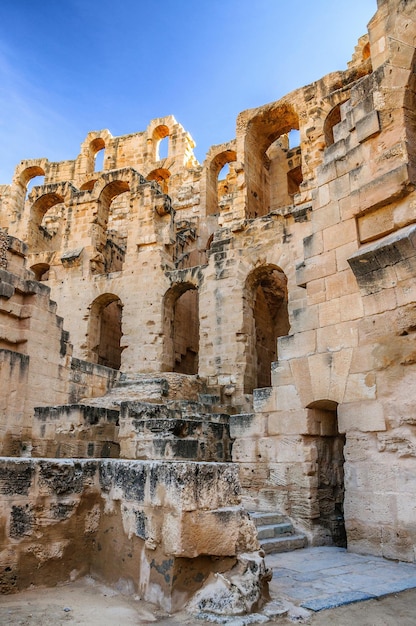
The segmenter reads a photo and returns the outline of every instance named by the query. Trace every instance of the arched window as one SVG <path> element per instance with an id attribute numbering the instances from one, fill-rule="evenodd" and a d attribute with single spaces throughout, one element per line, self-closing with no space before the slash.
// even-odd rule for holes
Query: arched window
<path id="1" fill-rule="evenodd" d="M 227 149 L 215 155 L 209 163 L 207 168 L 206 215 L 214 215 L 219 213 L 223 209 L 230 205 L 233 196 L 237 188 L 234 164 L 237 158 L 235 150 Z"/>
<path id="2" fill-rule="evenodd" d="M 155 128 L 152 135 L 153 149 L 153 161 L 159 161 L 168 157 L 169 151 L 169 128 L 165 125 L 160 125 Z"/>
<path id="3" fill-rule="evenodd" d="M 188 284 L 181 284 L 173 287 L 166 294 L 164 300 L 164 312 L 165 344 L 163 370 L 187 374 L 198 374 L 199 333 L 199 319 L 198 292 L 194 285 Z"/>
<path id="4" fill-rule="evenodd" d="M 90 169 L 90 171 L 99 172 L 104 169 L 105 145 L 104 138 L 99 137 L 90 142 L 90 153 L 92 160 L 93 165 Z"/>
<path id="5" fill-rule="evenodd" d="M 266 265 L 255 269 L 251 272 L 246 281 L 244 297 L 244 324 L 247 348 L 246 353 L 247 363 L 245 375 L 245 393 L 252 393 L 254 388 L 267 387 L 271 385 L 271 367 L 273 362 L 277 360 L 277 337 L 287 335 L 290 329 L 287 305 L 287 280 L 285 274 L 275 265 Z"/>
<path id="6" fill-rule="evenodd" d="M 115 294 L 107 293 L 100 296 L 91 304 L 90 309 L 88 332 L 87 342 L 88 348 L 88 353 L 87 357 L 91 362 L 100 364 L 113 369 L 119 369 L 121 364 L 121 357 L 122 349 L 120 344 L 122 335 L 122 304 L 120 299 Z"/>
<path id="7" fill-rule="evenodd" d="M 17 206 L 22 210 L 30 192 L 34 186 L 40 186 L 44 184 L 45 170 L 39 165 L 34 164 L 32 165 L 28 165 L 19 173 L 15 179 L 17 183 L 15 189 Z"/>

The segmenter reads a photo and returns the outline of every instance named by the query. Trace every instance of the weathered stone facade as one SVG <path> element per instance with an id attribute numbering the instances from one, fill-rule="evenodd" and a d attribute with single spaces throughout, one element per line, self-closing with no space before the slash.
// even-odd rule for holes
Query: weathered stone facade
<path id="1" fill-rule="evenodd" d="M 415 338 L 416 320 L 416 29 L 414 0 L 378 0 L 378 10 L 356 48 L 347 70 L 333 73 L 272 103 L 238 115 L 235 140 L 211 148 L 202 166 L 194 159 L 192 138 L 173 117 L 153 120 L 144 132 L 114 138 L 108 131 L 89 133 L 76 160 L 54 163 L 42 159 L 20 162 L 11 184 L 0 187 L 0 276 L 1 441 L 3 454 L 60 457 L 99 457 L 200 463 L 233 460 L 239 470 L 245 509 L 287 513 L 314 544 L 335 543 L 356 551 L 415 562 L 416 530 Z M 103 169 L 95 172 L 95 156 L 104 149 Z M 27 184 L 36 175 L 45 179 L 27 194 Z M 167 158 L 158 158 L 161 141 L 169 142 Z M 212 546 L 196 553 L 213 555 Z M 228 164 L 226 176 L 218 181 L 222 168 Z M 294 131 L 299 131 L 299 140 L 292 146 Z"/>

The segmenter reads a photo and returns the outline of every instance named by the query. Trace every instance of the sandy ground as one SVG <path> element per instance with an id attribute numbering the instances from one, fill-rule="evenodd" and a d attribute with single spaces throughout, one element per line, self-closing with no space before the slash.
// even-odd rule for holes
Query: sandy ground
<path id="1" fill-rule="evenodd" d="M 48 589 L 32 589 L 13 596 L 0 596 L 0 626 L 76 626 L 135 626 L 143 624 L 156 624 L 162 626 L 197 625 L 209 624 L 185 613 L 177 613 L 172 616 L 148 603 L 131 596 L 125 596 L 88 578 L 70 584 Z M 372 600 L 310 614 L 308 618 L 301 622 L 312 625 L 339 626 L 416 626 L 416 589 L 386 597 L 380 600 Z M 286 616 L 267 623 L 284 625 L 293 624 Z"/>

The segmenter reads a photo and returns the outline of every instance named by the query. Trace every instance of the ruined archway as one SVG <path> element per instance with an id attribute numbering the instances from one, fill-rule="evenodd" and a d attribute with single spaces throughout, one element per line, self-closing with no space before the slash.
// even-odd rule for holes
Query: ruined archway
<path id="1" fill-rule="evenodd" d="M 248 218 L 253 218 L 265 215 L 271 211 L 293 203 L 293 195 L 299 190 L 299 186 L 302 181 L 302 160 L 300 147 L 290 147 L 288 134 L 293 130 L 299 130 L 299 118 L 293 106 L 287 103 L 281 103 L 264 107 L 248 121 L 245 139 L 245 174 L 247 189 L 246 213 Z"/>
<path id="2" fill-rule="evenodd" d="M 319 510 L 319 518 L 314 519 L 314 525 L 319 527 L 318 533 L 323 543 L 328 543 L 341 547 L 347 547 L 347 539 L 344 520 L 344 496 L 345 492 L 344 475 L 344 457 L 345 435 L 338 433 L 337 403 L 329 400 L 322 401 L 313 402 L 308 409 L 309 415 L 319 426 L 320 435 L 315 437 L 316 454 L 315 469 L 317 478 L 311 497 L 315 499 Z"/>
<path id="3" fill-rule="evenodd" d="M 64 230 L 65 216 L 65 208 L 64 197 L 59 193 L 51 192 L 40 196 L 33 204 L 30 210 L 27 238 L 30 253 L 59 250 Z"/>
<path id="4" fill-rule="evenodd" d="M 50 265 L 46 263 L 38 263 L 31 266 L 30 269 L 34 272 L 36 280 L 41 282 L 46 281 L 48 280 L 49 276 Z"/>
<path id="5" fill-rule="evenodd" d="M 127 232 L 126 217 L 129 210 L 130 192 L 130 185 L 127 180 L 117 179 L 108 183 L 101 191 L 98 202 L 98 209 L 97 220 L 100 236 L 97 240 L 97 248 L 102 257 L 100 263 L 97 264 L 96 273 L 108 273 L 122 270 L 127 244 Z"/>
<path id="6" fill-rule="evenodd" d="M 287 279 L 283 271 L 277 266 L 269 264 L 257 268 L 250 273 L 246 281 L 244 296 L 244 326 L 246 338 L 246 367 L 244 383 L 245 393 L 252 393 L 254 388 L 267 387 L 271 385 L 271 367 L 273 362 L 277 360 L 277 337 L 287 335 L 290 329 L 287 305 Z"/>
<path id="7" fill-rule="evenodd" d="M 100 296 L 94 300 L 90 307 L 87 341 L 87 360 L 114 369 L 119 369 L 121 364 L 121 358 L 122 348 L 120 344 L 122 335 L 122 304 L 120 299 L 115 294 L 107 293 Z"/>
<path id="8" fill-rule="evenodd" d="M 236 190 L 236 177 L 234 165 L 237 159 L 235 148 L 227 148 L 215 153 L 214 149 L 210 150 L 214 155 L 207 165 L 206 198 L 206 215 L 216 215 L 224 203 L 226 203 L 226 197 L 232 195 Z M 223 169 L 228 163 L 229 167 L 227 172 Z"/>
<path id="9" fill-rule="evenodd" d="M 147 180 L 153 180 L 157 182 L 160 186 L 164 194 L 168 194 L 169 189 L 169 185 L 170 171 L 166 169 L 162 168 L 158 168 L 151 171 L 146 177 Z"/>
<path id="10" fill-rule="evenodd" d="M 199 346 L 199 303 L 198 292 L 195 286 L 189 283 L 174 285 L 166 294 L 164 300 L 164 330 L 165 344 L 163 364 L 162 368 L 166 371 L 172 371 L 185 374 L 198 374 Z"/>

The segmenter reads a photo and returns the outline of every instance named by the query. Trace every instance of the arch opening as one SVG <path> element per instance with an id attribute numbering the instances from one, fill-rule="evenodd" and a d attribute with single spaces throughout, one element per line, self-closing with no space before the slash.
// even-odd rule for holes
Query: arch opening
<path id="1" fill-rule="evenodd" d="M 165 296 L 164 305 L 165 348 L 163 370 L 194 375 L 198 374 L 199 344 L 199 294 L 195 286 L 187 283 L 172 287 Z"/>
<path id="2" fill-rule="evenodd" d="M 39 263 L 34 265 L 33 265 L 29 268 L 34 272 L 36 280 L 40 282 L 47 281 L 49 277 L 49 275 L 50 265 L 45 263 Z"/>
<path id="3" fill-rule="evenodd" d="M 151 181 L 152 180 L 156 181 L 160 186 L 164 194 L 168 194 L 168 186 L 170 175 L 171 175 L 169 170 L 161 168 L 158 168 L 153 170 L 147 175 L 146 179 Z"/>
<path id="4" fill-rule="evenodd" d="M 123 306 L 120 299 L 115 294 L 103 294 L 96 299 L 90 306 L 89 322 L 87 338 L 87 359 L 94 363 L 118 370 L 121 365 L 121 356 L 123 348 L 121 347 L 122 329 L 122 310 Z"/>
<path id="5" fill-rule="evenodd" d="M 30 216 L 28 227 L 28 234 L 27 241 L 30 252 L 57 251 L 60 246 L 65 226 L 65 215 L 66 211 L 63 197 L 55 193 L 49 193 L 42 196 L 35 201 L 31 207 Z"/>
<path id="6" fill-rule="evenodd" d="M 247 195 L 247 218 L 259 217 L 292 204 L 294 200 L 293 196 L 298 192 L 303 179 L 301 146 L 295 143 L 300 142 L 298 114 L 288 105 L 282 105 L 274 109 L 259 113 L 249 122 L 245 140 Z"/>
<path id="7" fill-rule="evenodd" d="M 316 452 L 316 463 L 317 484 L 314 495 L 319 507 L 319 518 L 314 522 L 320 526 L 324 542 L 341 547 L 347 547 L 347 537 L 344 519 L 344 499 L 345 493 L 344 470 L 344 457 L 345 435 L 338 432 L 337 405 L 334 401 L 324 400 L 319 402 L 312 403 L 309 408 L 309 414 L 319 425 L 320 436 L 315 438 Z"/>
<path id="8" fill-rule="evenodd" d="M 237 178 L 235 168 L 235 163 L 237 158 L 235 150 L 228 149 L 221 152 L 214 157 L 208 166 L 207 175 L 207 194 L 206 207 L 207 215 L 215 215 L 226 209 L 230 206 L 237 191 Z"/>
<path id="9" fill-rule="evenodd" d="M 271 383 L 271 371 L 272 363 L 277 360 L 277 337 L 287 335 L 290 328 L 287 303 L 287 278 L 279 267 L 272 265 L 265 265 L 254 270 L 247 278 L 244 299 L 244 323 L 246 339 L 246 367 L 244 383 L 245 393 L 252 393 L 255 388 L 269 387 Z"/>
<path id="10" fill-rule="evenodd" d="M 94 172 L 99 172 L 104 169 L 105 147 L 105 142 L 102 137 L 98 137 L 93 140 L 89 143 L 90 158 L 90 162 L 89 173 Z"/>
<path id="11" fill-rule="evenodd" d="M 99 210 L 96 218 L 96 222 L 98 226 L 96 242 L 97 254 L 91 269 L 94 274 L 105 274 L 122 270 L 125 257 L 127 245 L 127 222 L 126 217 L 129 211 L 130 195 L 130 187 L 128 181 L 116 180 L 107 184 L 101 192 L 99 202 Z"/>
<path id="12" fill-rule="evenodd" d="M 334 133 L 334 127 L 341 122 L 341 106 L 346 101 L 343 101 L 334 106 L 329 113 L 325 119 L 323 128 L 326 146 L 328 147 L 334 144 L 336 139 Z"/>
<path id="13" fill-rule="evenodd" d="M 153 153 L 153 161 L 159 161 L 167 158 L 169 154 L 170 145 L 169 144 L 169 129 L 166 125 L 162 124 L 155 128 L 152 135 Z"/>

